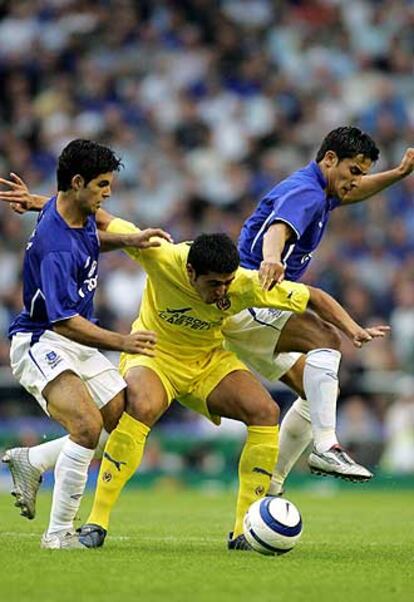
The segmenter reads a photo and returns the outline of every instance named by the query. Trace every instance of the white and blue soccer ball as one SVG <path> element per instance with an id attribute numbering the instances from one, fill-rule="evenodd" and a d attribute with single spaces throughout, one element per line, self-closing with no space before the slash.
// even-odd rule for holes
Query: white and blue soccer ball
<path id="1" fill-rule="evenodd" d="M 285 553 L 292 549 L 296 544 L 301 536 L 303 528 L 301 515 L 299 511 L 293 503 L 283 498 L 277 497 L 265 497 L 253 503 L 249 508 L 244 519 L 244 534 L 248 542 L 254 550 L 262 554 L 269 555 L 277 555 Z"/>

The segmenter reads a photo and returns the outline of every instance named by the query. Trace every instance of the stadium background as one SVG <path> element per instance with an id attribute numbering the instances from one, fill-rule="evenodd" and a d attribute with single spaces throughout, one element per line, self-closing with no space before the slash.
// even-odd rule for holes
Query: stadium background
<path id="1" fill-rule="evenodd" d="M 312 159 L 324 135 L 338 125 L 355 124 L 372 134 L 382 152 L 376 170 L 396 166 L 414 138 L 414 3 L 408 0 L 287 1 L 251 0 L 109 1 L 34 0 L 0 3 L 0 174 L 6 178 L 11 170 L 24 177 L 33 192 L 53 194 L 56 156 L 73 137 L 89 137 L 112 146 L 123 158 L 124 166 L 107 209 L 143 225 L 159 225 L 169 230 L 176 240 L 190 239 L 197 233 L 224 230 L 236 239 L 242 223 L 260 197 L 272 184 Z M 338 418 L 340 438 L 361 462 L 381 467 L 382 472 L 414 476 L 414 182 L 414 175 L 369 201 L 334 213 L 327 235 L 304 279 L 334 294 L 361 323 L 390 322 L 393 336 L 356 353 L 345 341 Z M 214 484 L 233 480 L 242 431 L 231 423 L 215 431 L 207 422 L 176 405 L 154 431 L 146 455 L 141 483 L 157 478 Z M 5 205 L 0 207 L 0 445 L 31 444 L 60 432 L 15 383 L 8 367 L 7 325 L 21 306 L 21 267 L 24 245 L 36 219 L 33 215 L 17 216 Z M 137 307 L 145 278 L 126 257 L 113 253 L 102 257 L 96 307 L 104 326 L 127 332 Z M 285 409 L 293 396 L 276 384 L 271 391 Z"/>

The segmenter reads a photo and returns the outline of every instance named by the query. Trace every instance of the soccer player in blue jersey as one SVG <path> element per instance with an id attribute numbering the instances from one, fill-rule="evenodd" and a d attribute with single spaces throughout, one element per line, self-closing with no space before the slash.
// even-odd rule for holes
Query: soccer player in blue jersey
<path id="1" fill-rule="evenodd" d="M 338 394 L 338 372 L 341 355 L 339 335 L 328 325 L 310 313 L 294 316 L 289 312 L 252 308 L 230 319 L 224 332 L 228 348 L 232 350 L 251 367 L 271 380 L 280 379 L 298 392 L 299 396 L 282 422 L 279 459 L 272 481 L 270 493 L 279 495 L 288 472 L 314 437 L 314 448 L 308 460 L 312 472 L 330 474 L 351 480 L 366 480 L 373 476 L 368 470 L 354 462 L 339 445 L 336 436 L 336 402 Z M 295 282 L 303 276 L 324 234 L 331 212 L 339 207 L 364 200 L 410 174 L 414 167 L 414 149 L 408 149 L 398 167 L 382 173 L 366 175 L 380 154 L 373 140 L 356 127 L 338 127 L 325 137 L 314 161 L 279 183 L 266 194 L 243 226 L 239 240 L 239 249 L 242 266 L 258 270 L 263 288 L 268 291 L 285 277 Z"/>
<path id="2" fill-rule="evenodd" d="M 134 238 L 97 232 L 95 213 L 111 192 L 113 173 L 119 169 L 120 161 L 109 148 L 84 140 L 74 140 L 64 149 L 59 158 L 57 174 L 58 194 L 47 202 L 39 215 L 36 227 L 26 247 L 23 271 L 24 308 L 10 326 L 11 349 L 10 354 L 13 374 L 26 390 L 34 396 L 44 411 L 62 425 L 70 433 L 61 446 L 55 469 L 55 482 L 49 526 L 42 538 L 41 547 L 52 549 L 82 547 L 73 529 L 73 521 L 79 507 L 87 477 L 88 468 L 98 444 L 103 426 L 108 432 L 115 427 L 124 408 L 124 389 L 127 385 L 116 369 L 95 347 L 153 356 L 155 333 L 139 331 L 134 334 L 124 335 L 100 328 L 93 316 L 93 300 L 98 280 L 98 257 L 100 252 L 132 245 L 141 248 L 160 245 L 149 240 L 153 235 L 169 238 L 160 230 L 147 230 Z M 33 518 L 35 495 L 41 471 L 27 449 L 17 448 L 6 453 L 4 460 L 9 463 L 14 482 L 17 504 L 29 518 Z"/>

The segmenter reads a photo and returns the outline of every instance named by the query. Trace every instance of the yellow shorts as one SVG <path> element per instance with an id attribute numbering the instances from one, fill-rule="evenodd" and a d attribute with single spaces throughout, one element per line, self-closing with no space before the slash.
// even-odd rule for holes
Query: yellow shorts
<path id="1" fill-rule="evenodd" d="M 121 375 L 125 376 L 129 369 L 141 366 L 152 369 L 158 376 L 163 384 L 168 398 L 169 406 L 173 399 L 177 399 L 181 404 L 205 416 L 216 424 L 220 424 L 220 417 L 210 414 L 207 405 L 207 399 L 209 395 L 222 379 L 230 373 L 237 370 L 249 371 L 243 362 L 239 360 L 235 354 L 220 347 L 205 355 L 201 361 L 180 361 L 171 355 L 156 351 L 156 357 L 150 357 L 139 355 L 121 354 L 119 367 Z"/>

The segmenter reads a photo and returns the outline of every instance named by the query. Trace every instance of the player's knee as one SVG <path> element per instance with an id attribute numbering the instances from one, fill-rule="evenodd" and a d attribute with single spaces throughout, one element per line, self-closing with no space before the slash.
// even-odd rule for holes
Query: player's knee
<path id="1" fill-rule="evenodd" d="M 340 335 L 338 331 L 334 326 L 329 323 L 325 322 L 321 322 L 321 326 L 319 332 L 319 336 L 318 347 L 322 347 L 339 350 L 341 346 L 341 339 Z"/>
<path id="2" fill-rule="evenodd" d="M 159 411 L 151 398 L 145 395 L 134 395 L 133 392 L 128 390 L 126 405 L 126 411 L 135 419 L 151 427 L 157 420 L 159 416 Z"/>
<path id="3" fill-rule="evenodd" d="M 72 439 L 81 446 L 93 449 L 98 445 L 99 438 L 103 425 L 103 420 L 98 410 L 97 412 L 80 412 L 72 419 L 69 430 Z"/>
<path id="4" fill-rule="evenodd" d="M 247 426 L 273 426 L 278 424 L 280 412 L 277 403 L 269 397 L 269 399 L 256 404 L 254 408 L 245 411 L 245 422 Z"/>

